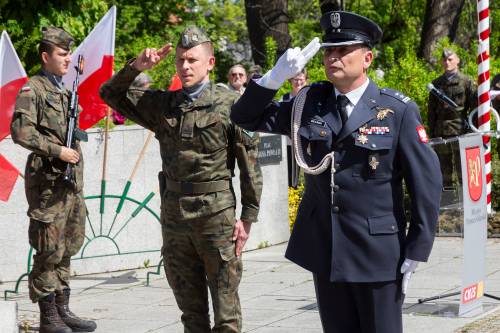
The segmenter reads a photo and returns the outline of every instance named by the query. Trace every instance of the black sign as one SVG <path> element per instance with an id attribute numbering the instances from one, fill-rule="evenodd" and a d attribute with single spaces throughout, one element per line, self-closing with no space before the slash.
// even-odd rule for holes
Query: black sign
<path id="1" fill-rule="evenodd" d="M 279 164 L 282 160 L 282 139 L 281 135 L 270 135 L 266 136 L 260 136 L 260 142 L 258 146 L 258 160 L 261 165 L 266 165 Z"/>

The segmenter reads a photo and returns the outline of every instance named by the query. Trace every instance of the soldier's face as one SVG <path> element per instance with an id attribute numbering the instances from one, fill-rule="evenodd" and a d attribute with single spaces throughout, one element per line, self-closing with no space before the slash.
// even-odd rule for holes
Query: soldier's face
<path id="1" fill-rule="evenodd" d="M 55 46 L 51 53 L 44 52 L 41 54 L 44 69 L 51 73 L 59 76 L 63 76 L 68 72 L 71 61 L 71 52 Z"/>
<path id="2" fill-rule="evenodd" d="M 330 47 L 324 50 L 323 61 L 326 75 L 339 91 L 346 93 L 362 85 L 366 79 L 366 72 L 373 59 L 373 52 L 368 48 L 361 45 L 350 45 L 346 46 Z"/>
<path id="3" fill-rule="evenodd" d="M 460 61 L 457 55 L 455 54 L 451 54 L 450 56 L 442 59 L 442 62 L 444 70 L 448 72 L 453 72 L 457 70 Z"/>
<path id="4" fill-rule="evenodd" d="M 202 82 L 209 81 L 209 73 L 213 68 L 215 64 L 215 60 L 214 56 L 210 54 L 205 45 L 201 44 L 189 49 L 185 49 L 181 47 L 177 47 L 176 52 L 176 69 L 183 86 L 187 88 Z"/>

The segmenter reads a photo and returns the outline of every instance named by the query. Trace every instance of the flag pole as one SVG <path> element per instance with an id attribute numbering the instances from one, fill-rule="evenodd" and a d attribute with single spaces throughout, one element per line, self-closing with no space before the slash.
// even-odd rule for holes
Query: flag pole
<path id="1" fill-rule="evenodd" d="M 122 208 L 126 197 L 130 188 L 132 181 L 145 154 L 146 150 L 149 145 L 154 132 L 148 131 L 148 135 L 144 144 L 135 163 L 134 167 L 121 195 L 119 204 L 116 209 L 112 224 L 108 232 L 108 236 L 109 236 L 115 223 L 116 219 Z"/>
<path id="2" fill-rule="evenodd" d="M 484 132 L 490 131 L 490 109 L 491 103 L 489 94 L 490 86 L 490 82 L 489 43 L 489 35 L 490 31 L 489 16 L 489 0 L 477 0 L 478 26 L 478 54 L 477 58 L 478 70 L 478 126 L 479 131 Z M 490 137 L 485 135 L 483 138 L 483 142 L 485 149 L 484 161 L 485 163 L 486 189 L 487 201 L 487 210 L 488 214 L 492 214 L 491 197 L 491 183 L 492 179 L 491 170 L 491 146 Z"/>
<path id="3" fill-rule="evenodd" d="M 106 181 L 107 158 L 108 156 L 108 137 L 109 131 L 111 110 L 108 106 L 106 113 L 105 123 L 104 140 L 103 164 L 102 169 L 101 185 L 100 202 L 100 212 L 101 218 L 100 231 L 100 235 L 102 235 L 102 229 L 103 217 L 105 205 Z"/>

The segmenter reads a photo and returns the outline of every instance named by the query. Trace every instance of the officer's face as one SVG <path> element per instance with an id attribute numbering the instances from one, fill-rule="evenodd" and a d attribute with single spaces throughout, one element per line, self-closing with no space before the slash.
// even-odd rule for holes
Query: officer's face
<path id="1" fill-rule="evenodd" d="M 442 62 L 444 70 L 448 72 L 453 72 L 457 70 L 460 61 L 457 55 L 456 54 L 452 54 L 448 57 L 446 57 L 442 59 Z"/>
<path id="2" fill-rule="evenodd" d="M 199 83 L 204 82 L 209 80 L 209 72 L 213 69 L 215 62 L 214 56 L 209 51 L 205 44 L 201 44 L 189 49 L 185 49 L 181 47 L 177 47 L 176 52 L 176 66 L 177 72 L 182 83 L 183 87 L 190 87 Z"/>
<path id="3" fill-rule="evenodd" d="M 41 55 L 44 69 L 51 73 L 59 76 L 63 76 L 68 72 L 71 61 L 71 52 L 55 46 L 51 53 L 45 52 L 43 51 Z"/>
<path id="4" fill-rule="evenodd" d="M 236 67 L 232 69 L 228 75 L 228 80 L 235 90 L 240 90 L 242 86 L 246 83 L 247 79 L 246 71 L 242 68 L 240 67 Z"/>
<path id="5" fill-rule="evenodd" d="M 339 91 L 346 93 L 362 85 L 366 79 L 366 72 L 372 61 L 373 57 L 372 51 L 368 48 L 362 45 L 346 45 L 348 46 L 329 47 L 324 50 L 323 59 L 323 63 L 325 67 L 325 71 L 326 75 Z"/>

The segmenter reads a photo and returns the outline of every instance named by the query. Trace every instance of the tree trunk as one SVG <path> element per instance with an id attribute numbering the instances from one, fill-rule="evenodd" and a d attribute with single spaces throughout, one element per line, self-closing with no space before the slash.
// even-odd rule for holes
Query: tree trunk
<path id="1" fill-rule="evenodd" d="M 319 0 L 320 10 L 321 8 L 321 14 L 323 14 L 330 11 L 335 11 L 344 10 L 344 1 L 342 0 Z"/>
<path id="2" fill-rule="evenodd" d="M 435 49 L 437 41 L 444 37 L 448 37 L 451 42 L 455 41 L 459 20 L 460 14 L 464 6 L 465 0 L 427 0 L 425 16 L 421 36 L 421 41 L 418 55 L 423 58 L 432 63 L 436 64 L 436 59 L 433 59 L 432 53 Z"/>
<path id="3" fill-rule="evenodd" d="M 278 57 L 286 51 L 291 45 L 291 38 L 288 31 L 288 0 L 245 0 L 247 26 L 252 50 L 252 54 L 254 62 L 259 65 L 265 67 L 266 63 L 266 56 L 265 41 L 268 36 L 272 37 L 277 44 L 276 56 Z"/>

